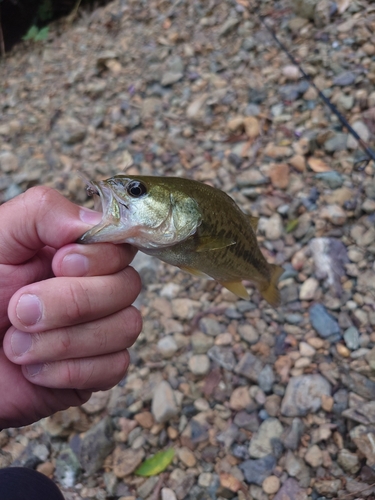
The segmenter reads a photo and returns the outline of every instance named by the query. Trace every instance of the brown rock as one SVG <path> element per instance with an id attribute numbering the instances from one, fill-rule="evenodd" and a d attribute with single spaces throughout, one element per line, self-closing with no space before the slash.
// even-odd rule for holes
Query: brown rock
<path id="1" fill-rule="evenodd" d="M 274 187 L 282 189 L 287 189 L 289 182 L 289 168 L 288 164 L 284 163 L 273 164 L 269 171 L 269 176 Z"/>
<path id="2" fill-rule="evenodd" d="M 146 429 L 151 429 L 154 424 L 155 423 L 151 412 L 147 411 L 136 414 L 133 419 L 142 427 Z"/>
<path id="3" fill-rule="evenodd" d="M 300 172 L 305 172 L 306 168 L 306 161 L 304 156 L 299 154 L 296 154 L 289 159 L 288 162 L 291 166 Z"/>
<path id="4" fill-rule="evenodd" d="M 239 387 L 234 390 L 231 395 L 229 403 L 229 407 L 235 411 L 239 411 L 247 408 L 251 403 L 251 398 L 249 392 L 249 387 L 243 386 L 244 387 Z"/>
<path id="5" fill-rule="evenodd" d="M 123 478 L 133 473 L 141 463 L 145 456 L 145 451 L 141 448 L 137 450 L 129 449 L 122 446 L 117 446 L 113 453 L 113 472 L 117 478 Z"/>

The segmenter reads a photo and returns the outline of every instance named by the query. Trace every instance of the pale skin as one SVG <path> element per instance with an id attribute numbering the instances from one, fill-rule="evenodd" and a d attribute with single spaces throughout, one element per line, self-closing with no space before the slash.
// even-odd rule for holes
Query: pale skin
<path id="1" fill-rule="evenodd" d="M 93 245 L 79 245 L 72 242 L 100 220 L 100 214 L 75 205 L 53 190 L 45 187 L 36 187 L 0 206 L 0 428 L 15 427 L 29 424 L 66 408 L 83 404 L 94 391 L 110 389 L 123 378 L 129 365 L 128 348 L 133 344 L 141 330 L 142 321 L 139 312 L 131 305 L 140 291 L 141 285 L 138 274 L 129 265 L 136 251 L 129 246 L 104 243 Z"/>

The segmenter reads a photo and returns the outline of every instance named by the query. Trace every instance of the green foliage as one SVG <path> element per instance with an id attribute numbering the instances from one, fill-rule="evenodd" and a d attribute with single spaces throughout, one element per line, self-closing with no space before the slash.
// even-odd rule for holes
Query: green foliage
<path id="1" fill-rule="evenodd" d="M 37 14 L 38 20 L 43 21 L 43 22 L 51 20 L 53 16 L 53 8 L 51 0 L 43 0 L 39 6 L 38 9 Z"/>
<path id="2" fill-rule="evenodd" d="M 32 25 L 29 29 L 27 33 L 22 38 L 23 40 L 42 41 L 46 40 L 48 36 L 49 30 L 49 26 L 39 29 L 36 25 Z"/>
<path id="3" fill-rule="evenodd" d="M 136 469 L 135 474 L 143 477 L 154 476 L 164 471 L 169 465 L 172 461 L 174 457 L 175 452 L 173 448 L 169 448 L 169 449 L 159 452 L 150 458 L 146 460 Z"/>

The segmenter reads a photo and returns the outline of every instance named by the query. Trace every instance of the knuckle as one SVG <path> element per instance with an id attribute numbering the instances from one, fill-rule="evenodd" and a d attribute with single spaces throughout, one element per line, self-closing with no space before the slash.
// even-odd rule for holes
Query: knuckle
<path id="1" fill-rule="evenodd" d="M 65 388 L 84 389 L 88 388 L 93 385 L 91 381 L 93 377 L 94 373 L 94 364 L 93 360 L 85 359 L 86 360 L 79 359 L 81 360 L 70 360 L 64 363 L 64 372 L 62 378 L 62 382 Z"/>
<path id="2" fill-rule="evenodd" d="M 66 315 L 70 323 L 76 323 L 78 319 L 82 319 L 87 316 L 87 315 L 90 310 L 90 299 L 88 291 L 79 281 L 74 281 L 73 283 L 69 284 L 66 290 L 66 296 L 65 300 L 66 304 Z"/>

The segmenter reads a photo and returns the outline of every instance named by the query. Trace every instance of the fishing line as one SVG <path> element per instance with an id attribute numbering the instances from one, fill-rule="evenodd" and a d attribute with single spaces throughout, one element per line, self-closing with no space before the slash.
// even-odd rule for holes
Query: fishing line
<path id="1" fill-rule="evenodd" d="M 318 93 L 319 96 L 330 110 L 335 114 L 341 123 L 358 142 L 366 154 L 366 155 L 354 163 L 354 168 L 360 171 L 364 169 L 372 159 L 375 163 L 375 151 L 366 144 L 366 143 L 351 126 L 343 115 L 338 110 L 334 104 L 330 101 L 316 85 L 309 75 L 305 72 L 294 56 L 290 53 L 286 47 L 279 39 L 273 30 L 267 24 L 264 16 L 258 15 L 259 20 L 271 35 L 276 43 L 288 57 L 295 66 L 297 66 L 303 77 Z"/>

